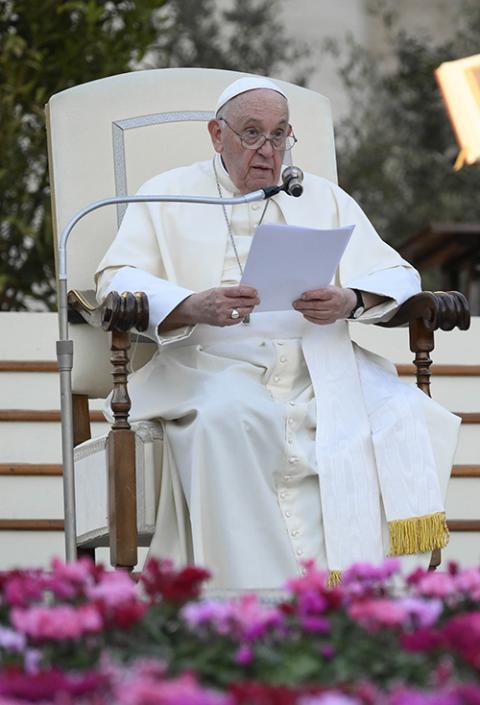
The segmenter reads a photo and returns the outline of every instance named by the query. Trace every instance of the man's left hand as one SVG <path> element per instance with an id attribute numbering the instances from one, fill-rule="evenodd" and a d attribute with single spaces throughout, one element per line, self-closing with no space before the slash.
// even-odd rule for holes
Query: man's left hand
<path id="1" fill-rule="evenodd" d="M 332 286 L 329 287 L 305 292 L 300 298 L 293 302 L 293 308 L 301 313 L 310 322 L 321 325 L 330 324 L 340 319 L 348 318 L 357 301 L 355 292 L 351 289 Z"/>

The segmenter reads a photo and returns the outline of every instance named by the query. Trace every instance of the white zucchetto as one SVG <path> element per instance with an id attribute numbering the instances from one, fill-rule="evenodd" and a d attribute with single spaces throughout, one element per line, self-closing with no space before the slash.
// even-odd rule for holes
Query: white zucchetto
<path id="1" fill-rule="evenodd" d="M 287 99 L 287 97 L 283 91 L 270 79 L 259 76 L 248 76 L 238 79 L 226 87 L 219 97 L 216 106 L 215 112 L 217 113 L 228 101 L 237 96 L 248 91 L 258 89 L 268 89 L 273 90 L 279 93 Z"/>

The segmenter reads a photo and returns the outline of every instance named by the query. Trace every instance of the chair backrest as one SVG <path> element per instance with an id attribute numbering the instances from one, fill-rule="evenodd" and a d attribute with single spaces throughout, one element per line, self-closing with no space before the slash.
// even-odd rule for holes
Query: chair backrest
<path id="1" fill-rule="evenodd" d="M 69 89 L 52 96 L 47 106 L 47 125 L 55 243 L 72 215 L 92 201 L 115 195 L 131 195 L 150 177 L 174 167 L 210 158 L 213 152 L 206 126 L 218 96 L 225 87 L 244 73 L 213 69 L 182 68 L 139 71 L 98 80 Z M 336 168 L 332 118 L 328 99 L 316 92 L 282 81 L 277 81 L 289 98 L 291 121 L 299 141 L 293 151 L 293 162 L 303 169 L 336 181 Z M 68 288 L 89 289 L 93 288 L 93 273 L 115 235 L 125 208 L 109 206 L 96 211 L 83 219 L 72 232 L 67 249 Z M 106 336 L 84 326 L 74 326 L 73 391 L 93 397 L 103 396 L 111 386 Z"/>

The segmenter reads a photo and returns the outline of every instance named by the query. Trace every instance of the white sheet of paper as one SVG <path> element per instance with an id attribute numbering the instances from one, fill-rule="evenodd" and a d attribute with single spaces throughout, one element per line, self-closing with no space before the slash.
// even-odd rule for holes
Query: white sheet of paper
<path id="1" fill-rule="evenodd" d="M 262 224 L 256 229 L 240 283 L 251 286 L 257 290 L 261 303 L 254 308 L 255 312 L 289 310 L 293 301 L 306 291 L 325 287 L 331 284 L 335 272 L 352 233 L 354 225 L 333 229 L 313 229 L 288 225 Z"/>

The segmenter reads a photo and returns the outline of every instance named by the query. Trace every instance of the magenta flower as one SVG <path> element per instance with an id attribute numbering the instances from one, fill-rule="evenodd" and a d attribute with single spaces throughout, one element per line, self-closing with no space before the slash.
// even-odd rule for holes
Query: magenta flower
<path id="1" fill-rule="evenodd" d="M 84 557 L 72 563 L 65 563 L 58 558 L 54 558 L 51 563 L 52 569 L 52 573 L 44 575 L 45 587 L 58 598 L 64 600 L 70 600 L 83 595 L 88 585 L 92 585 L 94 581 L 94 577 L 97 572 L 103 572 L 103 568 L 97 568 L 89 558 Z"/>
<path id="2" fill-rule="evenodd" d="M 322 634 L 327 634 L 330 630 L 331 624 L 329 619 L 321 616 L 309 615 L 304 616 L 300 616 L 299 621 L 302 628 L 307 632 Z"/>
<path id="3" fill-rule="evenodd" d="M 303 562 L 305 573 L 300 576 L 289 579 L 286 584 L 286 589 L 298 596 L 307 592 L 320 592 L 326 589 L 328 578 L 328 571 L 317 569 L 312 559 Z"/>
<path id="4" fill-rule="evenodd" d="M 336 652 L 335 646 L 332 644 L 323 644 L 320 648 L 319 650 L 321 655 L 324 659 L 328 661 L 330 660 L 335 656 Z"/>
<path id="5" fill-rule="evenodd" d="M 456 615 L 449 620 L 442 629 L 442 634 L 450 648 L 458 652 L 469 663 L 476 668 L 480 670 L 480 611 Z"/>
<path id="6" fill-rule="evenodd" d="M 250 645 L 246 644 L 242 644 L 237 651 L 234 657 L 234 661 L 239 665 L 243 666 L 248 665 L 253 661 L 254 657 L 253 651 Z"/>
<path id="7" fill-rule="evenodd" d="M 201 627 L 210 626 L 219 634 L 229 634 L 234 613 L 231 603 L 212 600 L 206 600 L 198 603 L 189 603 L 182 608 L 180 613 L 181 617 L 191 629 Z"/>
<path id="8" fill-rule="evenodd" d="M 44 591 L 45 583 L 43 574 L 38 570 L 25 571 L 15 570 L 3 577 L 3 596 L 6 603 L 11 607 L 25 607 L 34 602 L 41 600 Z"/>
<path id="9" fill-rule="evenodd" d="M 438 630 L 429 628 L 419 628 L 412 632 L 404 633 L 400 635 L 400 642 L 403 649 L 413 652 L 428 652 L 442 645 L 443 641 L 441 634 Z"/>
<path id="10" fill-rule="evenodd" d="M 392 576 L 400 571 L 401 564 L 399 558 L 387 558 L 379 565 L 358 562 L 354 564 L 343 572 L 341 585 L 344 590 L 351 594 L 361 594 L 365 592 L 369 592 L 372 588 L 385 587 Z"/>
<path id="11" fill-rule="evenodd" d="M 480 686 L 477 684 L 472 684 L 466 683 L 456 687 L 456 691 L 461 701 L 462 705 L 480 705 Z"/>
<path id="12" fill-rule="evenodd" d="M 78 608 L 67 605 L 59 606 L 47 607 L 13 608 L 11 615 L 12 623 L 18 631 L 37 641 L 54 640 L 77 639 L 86 634 L 100 632 L 103 626 L 102 618 L 94 605 L 82 605 Z"/>
<path id="13" fill-rule="evenodd" d="M 260 638 L 269 630 L 279 627 L 283 624 L 283 617 L 279 611 L 274 607 L 270 607 L 261 603 L 256 595 L 252 594 L 247 594 L 240 597 L 239 601 L 232 603 L 234 621 L 238 627 L 241 637 L 248 640 L 252 640 Z"/>
<path id="14" fill-rule="evenodd" d="M 310 590 L 306 590 L 298 595 L 298 609 L 301 614 L 322 614 L 327 611 L 330 605 L 326 597 L 325 592 Z"/>
<path id="15" fill-rule="evenodd" d="M 55 577 L 62 578 L 78 585 L 87 585 L 91 583 L 94 575 L 98 569 L 90 558 L 86 557 L 83 557 L 73 562 L 66 563 L 57 557 L 52 559 L 51 566 Z"/>
<path id="16" fill-rule="evenodd" d="M 248 594 L 240 597 L 238 601 L 223 602 L 209 601 L 188 604 L 181 610 L 181 616 L 190 627 L 209 626 L 219 634 L 231 634 L 248 641 L 260 638 L 269 630 L 279 627 L 283 624 L 283 616 L 277 608 L 267 606 L 260 603 L 256 595 Z"/>
<path id="17" fill-rule="evenodd" d="M 73 703 L 68 695 L 75 697 L 92 693 L 105 685 L 105 676 L 99 672 L 65 673 L 59 669 L 54 668 L 47 671 L 42 671 L 35 674 L 27 674 L 17 671 L 5 671 L 0 673 L 0 705 L 4 705 L 1 697 L 12 698 L 17 705 L 26 705 L 33 702 L 40 702 L 45 705 L 49 702 L 62 703 Z M 62 699 L 57 698 L 58 694 L 61 694 Z"/>
<path id="18" fill-rule="evenodd" d="M 429 692 L 406 687 L 402 686 L 390 694 L 388 701 L 388 705 L 462 705 L 462 701 L 453 690 L 434 692 Z"/>

